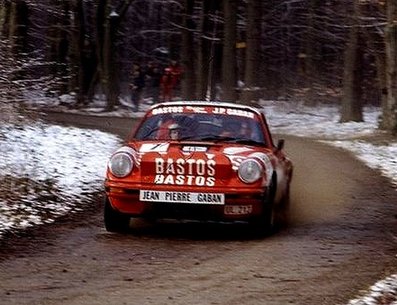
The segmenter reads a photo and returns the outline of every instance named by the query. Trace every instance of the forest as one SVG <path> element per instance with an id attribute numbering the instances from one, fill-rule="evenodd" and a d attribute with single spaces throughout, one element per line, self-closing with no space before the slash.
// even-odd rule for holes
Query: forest
<path id="1" fill-rule="evenodd" d="M 88 106 L 100 95 L 106 102 L 106 110 L 111 110 L 118 106 L 121 99 L 129 99 L 133 66 L 139 66 L 143 69 L 155 64 L 162 72 L 172 60 L 181 66 L 181 74 L 177 97 L 183 100 L 221 100 L 244 103 L 260 99 L 302 102 L 309 106 L 324 103 L 337 103 L 340 107 L 340 122 L 363 121 L 363 106 L 374 105 L 381 107 L 382 113 L 378 127 L 397 134 L 397 3 L 393 0 L 267 0 L 47 0 L 0 0 L 0 103 L 23 103 L 33 95 L 56 98 L 68 94 L 75 97 L 74 108 Z M 147 88 L 151 85 L 149 73 L 146 77 Z"/>

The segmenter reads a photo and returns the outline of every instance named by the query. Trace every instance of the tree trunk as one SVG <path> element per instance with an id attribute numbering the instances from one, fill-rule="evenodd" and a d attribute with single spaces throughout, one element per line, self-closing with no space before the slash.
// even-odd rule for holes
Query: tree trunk
<path id="1" fill-rule="evenodd" d="M 91 102 L 90 87 L 93 81 L 97 66 L 95 54 L 93 47 L 93 43 L 88 34 L 86 22 L 87 17 L 85 12 L 83 0 L 75 0 L 73 9 L 74 16 L 73 21 L 75 30 L 72 38 L 71 39 L 71 52 L 73 61 L 70 68 L 74 70 L 74 77 L 71 81 L 76 91 L 76 99 L 78 105 L 85 105 Z"/>
<path id="2" fill-rule="evenodd" d="M 387 23 L 385 33 L 386 64 L 385 68 L 386 70 L 386 103 L 383 110 L 382 117 L 381 127 L 390 131 L 395 135 L 397 132 L 397 64 L 397 22 L 396 24 L 397 16 L 397 4 L 393 1 L 387 1 Z"/>
<path id="3" fill-rule="evenodd" d="M 345 52 L 345 56 L 342 99 L 341 106 L 341 115 L 340 122 L 356 121 L 357 122 L 363 121 L 362 106 L 362 89 L 361 85 L 362 77 L 362 59 L 363 55 L 361 51 L 360 44 L 361 39 L 358 21 L 358 4 L 355 0 L 354 7 L 354 21 L 350 29 L 349 39 L 347 43 L 347 47 Z"/>
<path id="4" fill-rule="evenodd" d="M 196 87 L 195 66 L 194 68 L 195 60 L 195 56 L 194 37 L 193 33 L 194 29 L 193 16 L 194 6 L 195 0 L 185 0 L 184 4 L 185 10 L 183 16 L 182 50 L 181 59 L 182 65 L 184 69 L 184 72 L 182 77 L 181 86 L 182 99 L 192 100 L 196 98 Z"/>
<path id="5" fill-rule="evenodd" d="M 114 79 L 115 63 L 113 51 L 114 51 L 114 31 L 116 31 L 114 18 L 111 14 L 111 7 L 108 0 L 101 0 L 98 6 L 97 21 L 98 44 L 97 49 L 99 65 L 99 77 L 103 93 L 104 93 L 107 102 L 106 111 L 112 111 L 118 102 L 118 88 Z"/>
<path id="6" fill-rule="evenodd" d="M 110 111 L 114 110 L 114 107 L 118 105 L 119 87 L 117 73 L 117 66 L 115 44 L 115 38 L 116 26 L 115 21 L 111 15 L 109 9 L 105 24 L 104 38 L 103 51 L 103 85 L 105 90 L 107 101 L 107 105 L 106 110 Z"/>
<path id="7" fill-rule="evenodd" d="M 206 98 L 206 94 L 208 82 L 208 78 L 210 61 L 210 41 L 204 37 L 208 36 L 210 26 L 209 25 L 209 20 L 208 16 L 210 11 L 210 0 L 202 0 L 201 14 L 199 20 L 199 27 L 198 33 L 199 33 L 197 50 L 198 48 L 196 71 L 197 69 L 197 84 L 196 88 L 197 92 L 196 94 L 198 99 L 203 100 Z"/>
<path id="8" fill-rule="evenodd" d="M 384 45 L 385 41 L 384 38 L 383 33 L 376 28 L 371 28 L 365 27 L 363 30 L 363 35 L 365 35 L 365 39 L 369 48 L 370 54 L 374 56 L 374 62 L 376 69 L 376 82 L 374 86 L 377 91 L 378 100 L 375 101 L 375 103 L 380 103 L 382 110 L 386 109 L 387 94 L 386 87 L 386 68 L 385 70 L 386 63 L 385 52 L 384 48 L 380 48 L 379 46 Z M 366 3 L 365 5 L 361 5 L 361 15 L 365 14 L 363 18 L 370 18 L 373 14 L 373 10 L 378 8 L 371 3 Z M 379 122 L 381 127 L 382 120 L 380 118 Z"/>
<path id="9" fill-rule="evenodd" d="M 7 27 L 8 23 L 9 5 L 10 4 L 4 1 L 0 5 L 0 37 L 4 38 L 5 34 L 5 31 Z"/>
<path id="10" fill-rule="evenodd" d="M 96 36 L 95 34 L 96 40 L 96 55 L 98 64 L 97 69 L 96 75 L 96 79 L 95 83 L 91 83 L 90 90 L 90 95 L 94 94 L 95 90 L 96 82 L 100 87 L 101 91 L 100 93 L 106 95 L 105 89 L 106 81 L 104 76 L 104 72 L 103 51 L 104 50 L 103 45 L 104 45 L 105 29 L 107 6 L 108 0 L 100 0 L 97 7 L 96 12 Z"/>
<path id="11" fill-rule="evenodd" d="M 74 55 L 79 53 L 72 53 L 70 49 L 73 49 L 73 41 L 75 36 L 71 22 L 71 15 L 73 12 L 73 7 L 71 7 L 69 1 L 61 2 L 53 0 L 56 10 L 60 12 L 60 16 L 53 19 L 52 26 L 49 27 L 47 34 L 50 39 L 50 46 L 48 54 L 49 61 L 55 63 L 49 67 L 51 74 L 62 80 L 55 83 L 52 89 L 60 94 L 68 93 L 68 92 L 76 90 L 73 82 L 71 82 L 77 74 L 74 70 L 78 69 L 79 63 L 74 62 Z M 67 69 L 67 64 L 69 60 L 69 66 L 72 69 Z"/>
<path id="12" fill-rule="evenodd" d="M 261 56 L 262 12 L 262 0 L 248 0 L 247 19 L 247 27 L 246 31 L 247 35 L 245 67 L 244 80 L 245 84 L 241 96 L 241 102 L 246 103 L 259 98 L 260 91 L 259 84 L 260 76 Z"/>
<path id="13" fill-rule="evenodd" d="M 224 14 L 224 21 L 225 19 L 224 28 L 223 50 L 222 65 L 222 99 L 225 100 L 235 102 L 237 98 L 236 88 L 237 82 L 236 49 L 236 43 L 237 31 L 236 27 L 237 19 L 237 0 L 223 0 Z"/>
<path id="14" fill-rule="evenodd" d="M 310 0 L 308 4 L 309 5 L 308 10 L 307 30 L 304 43 L 305 43 L 304 52 L 300 54 L 299 58 L 300 62 L 300 72 L 303 78 L 303 84 L 306 91 L 304 99 L 304 104 L 308 106 L 314 106 L 317 104 L 317 100 L 315 97 L 313 85 L 317 75 L 316 70 L 315 56 L 318 51 L 317 49 L 315 36 L 316 22 L 316 18 L 315 14 L 321 4 L 319 0 Z"/>
<path id="15" fill-rule="evenodd" d="M 84 8 L 84 4 L 83 0 L 77 0 L 76 4 L 75 13 L 75 29 L 76 27 L 75 44 L 76 44 L 75 51 L 76 62 L 78 62 L 78 68 L 76 82 L 77 80 L 77 102 L 79 105 L 83 105 L 87 103 L 87 95 L 90 83 L 88 74 L 87 69 L 89 69 L 89 65 L 85 62 L 85 58 L 89 56 L 89 53 L 87 52 L 88 44 L 88 40 L 86 40 L 85 19 Z"/>
<path id="16" fill-rule="evenodd" d="M 8 7 L 8 12 L 6 15 L 7 20 L 5 20 L 7 25 L 4 30 L 5 36 L 8 40 L 10 45 L 10 50 L 12 50 L 14 54 L 27 52 L 28 47 L 27 44 L 27 37 L 29 22 L 29 10 L 26 2 L 21 0 L 11 2 Z"/>

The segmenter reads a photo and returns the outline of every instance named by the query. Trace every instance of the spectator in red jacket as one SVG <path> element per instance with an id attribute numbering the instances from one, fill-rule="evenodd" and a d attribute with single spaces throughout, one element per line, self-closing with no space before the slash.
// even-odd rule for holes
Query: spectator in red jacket
<path id="1" fill-rule="evenodd" d="M 161 89 L 161 97 L 162 101 L 171 101 L 173 97 L 173 95 L 177 88 L 179 87 L 182 73 L 182 68 L 177 61 L 173 60 L 172 60 L 167 68 L 165 68 L 163 76 L 162 76 L 160 85 Z"/>
<path id="2" fill-rule="evenodd" d="M 161 91 L 161 101 L 164 102 L 171 101 L 173 96 L 173 90 L 175 86 L 175 81 L 171 73 L 171 69 L 169 68 L 165 68 L 163 76 L 162 75 L 160 83 Z"/>
<path id="3" fill-rule="evenodd" d="M 179 86 L 180 81 L 182 73 L 182 68 L 176 60 L 172 60 L 170 63 L 170 65 L 168 67 L 170 70 L 174 84 L 174 88 L 178 86 Z"/>

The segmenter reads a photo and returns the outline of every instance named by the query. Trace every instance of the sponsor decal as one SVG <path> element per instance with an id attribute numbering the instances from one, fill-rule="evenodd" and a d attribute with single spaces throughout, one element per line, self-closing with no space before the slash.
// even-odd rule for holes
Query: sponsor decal
<path id="1" fill-rule="evenodd" d="M 205 108 L 205 107 L 190 106 L 186 106 L 186 110 L 190 112 L 197 113 L 208 113 L 208 112 Z"/>
<path id="2" fill-rule="evenodd" d="M 253 150 L 252 148 L 244 147 L 228 147 L 224 149 L 224 153 L 226 157 L 230 160 L 232 167 L 233 171 L 237 171 L 241 163 L 246 157 L 241 155 L 243 153 L 251 152 Z"/>
<path id="3" fill-rule="evenodd" d="M 250 118 L 254 118 L 255 116 L 255 114 L 253 112 L 247 111 L 241 109 L 227 108 L 215 107 L 213 111 L 214 114 L 224 114 L 238 116 Z"/>
<path id="4" fill-rule="evenodd" d="M 139 150 L 140 153 L 155 152 L 165 152 L 167 151 L 169 147 L 169 143 L 145 143 L 143 144 L 142 144 Z"/>
<path id="5" fill-rule="evenodd" d="M 152 110 L 152 114 L 155 115 L 159 114 L 174 113 L 183 113 L 184 107 L 182 106 L 168 106 L 170 107 L 166 107 L 156 108 Z"/>
<path id="6" fill-rule="evenodd" d="M 203 146 L 184 146 L 182 149 L 183 152 L 205 152 L 209 149 L 207 147 Z"/>
<path id="7" fill-rule="evenodd" d="M 226 155 L 226 157 L 230 160 L 232 167 L 233 170 L 236 171 L 237 171 L 241 163 L 246 157 L 245 157 L 238 155 L 235 156 L 231 155 Z"/>
<path id="8" fill-rule="evenodd" d="M 155 158 L 155 176 L 154 183 L 157 184 L 182 185 L 211 186 L 215 186 L 215 168 L 216 164 L 215 160 L 209 159 L 210 160 L 198 159 L 186 159 L 180 158 L 176 159 L 170 158 L 166 159 L 160 158 Z"/>
<path id="9" fill-rule="evenodd" d="M 140 190 L 140 201 L 157 202 L 170 202 L 181 203 L 204 204 L 217 204 L 224 205 L 224 194 L 218 193 L 202 193 L 180 192 L 162 191 L 144 190 Z"/>
<path id="10" fill-rule="evenodd" d="M 152 115 L 165 114 L 188 113 L 196 113 L 221 114 L 235 116 L 250 118 L 255 118 L 255 113 L 246 110 L 240 109 L 221 107 L 211 107 L 189 106 L 165 106 L 167 107 L 156 108 L 152 110 Z"/>

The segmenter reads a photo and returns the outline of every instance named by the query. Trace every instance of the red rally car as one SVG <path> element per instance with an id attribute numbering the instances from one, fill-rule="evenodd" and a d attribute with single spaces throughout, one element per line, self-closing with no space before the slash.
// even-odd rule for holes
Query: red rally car
<path id="1" fill-rule="evenodd" d="M 269 232 L 284 218 L 289 202 L 289 193 L 293 167 L 292 163 L 283 150 L 284 141 L 280 140 L 274 145 L 264 114 L 255 107 L 230 103 L 204 102 L 172 102 L 157 104 L 150 108 L 127 143 L 113 154 L 109 160 L 105 183 L 106 196 L 104 212 L 105 229 L 112 232 L 120 232 L 128 229 L 131 218 L 196 220 L 227 221 L 244 221 L 252 223 L 260 230 Z"/>

